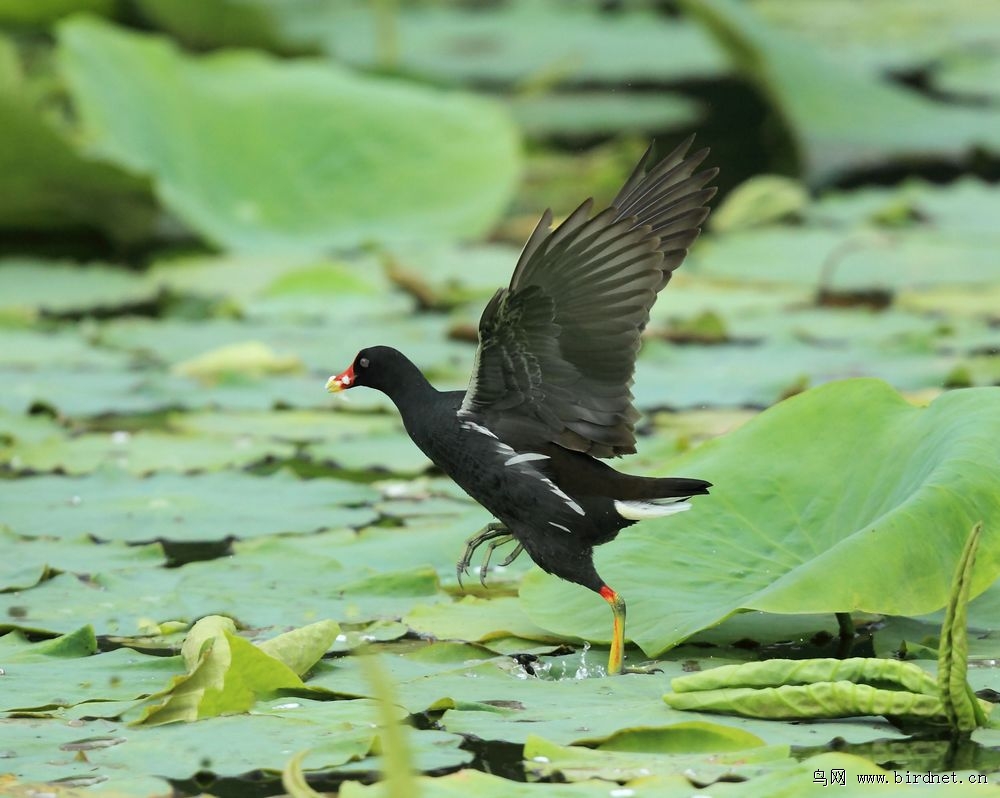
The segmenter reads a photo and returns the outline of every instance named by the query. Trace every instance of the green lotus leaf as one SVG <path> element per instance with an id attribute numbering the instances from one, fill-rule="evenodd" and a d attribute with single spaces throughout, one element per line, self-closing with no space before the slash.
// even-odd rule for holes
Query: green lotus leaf
<path id="1" fill-rule="evenodd" d="M 766 719 L 797 719 L 840 718 L 872 715 L 944 723 L 946 719 L 941 697 L 902 690 L 888 690 L 848 681 L 838 681 L 801 685 L 787 685 L 761 688 L 737 687 L 669 693 L 664 696 L 665 701 L 672 709 L 733 714 Z"/>
<path id="2" fill-rule="evenodd" d="M 182 653 L 188 672 L 174 679 L 170 687 L 161 694 L 152 698 L 135 723 L 139 725 L 155 725 L 206 718 L 248 711 L 258 700 L 273 698 L 285 689 L 305 688 L 303 682 L 287 665 L 235 633 L 235 625 L 231 619 L 220 616 L 208 616 L 198 621 L 190 631 L 182 647 Z"/>
<path id="3" fill-rule="evenodd" d="M 703 23 L 784 117 L 805 174 L 811 183 L 826 183 L 845 172 L 908 159 L 934 157 L 955 162 L 977 146 L 995 152 L 1000 148 L 999 113 L 991 108 L 977 108 L 937 103 L 923 95 L 875 78 L 837 52 L 837 60 L 805 42 L 771 27 L 744 4 L 727 0 L 683 0 L 682 8 Z"/>
<path id="4" fill-rule="evenodd" d="M 334 246 L 351 246 L 367 241 L 474 236 L 490 227 L 505 204 L 517 175 L 518 149 L 515 129 L 499 108 L 484 100 L 387 79 L 357 75 L 335 64 L 304 60 L 281 62 L 259 53 L 233 52 L 199 58 L 185 55 L 167 40 L 130 33 L 98 20 L 79 17 L 58 26 L 58 58 L 92 153 L 149 178 L 160 201 L 196 232 L 224 249 L 260 253 L 322 252 Z"/>
<path id="5" fill-rule="evenodd" d="M 818 682 L 850 681 L 936 696 L 938 692 L 937 682 L 931 675 L 913 663 L 896 660 L 854 657 L 846 659 L 829 658 L 797 660 L 775 659 L 710 669 L 672 680 L 671 687 L 676 693 L 746 687 L 756 688 L 789 685 L 808 685 Z"/>
<path id="6" fill-rule="evenodd" d="M 727 435 L 709 442 L 670 464 L 669 474 L 706 478 L 715 484 L 709 496 L 695 500 L 693 509 L 683 515 L 630 527 L 613 543 L 596 550 L 597 571 L 630 602 L 627 632 L 649 656 L 659 654 L 699 630 L 714 625 L 741 608 L 788 613 L 860 611 L 914 616 L 942 609 L 951 593 L 951 571 L 963 548 L 967 530 L 982 518 L 985 528 L 969 595 L 982 593 L 1000 574 L 1000 466 L 994 454 L 994 441 L 1000 438 L 1000 393 L 994 387 L 947 392 L 926 407 L 914 406 L 881 381 L 858 379 L 829 384 L 784 401 Z M 611 619 L 604 602 L 588 591 L 533 570 L 523 581 L 520 595 L 530 619 L 551 631 L 595 641 L 608 641 Z"/>

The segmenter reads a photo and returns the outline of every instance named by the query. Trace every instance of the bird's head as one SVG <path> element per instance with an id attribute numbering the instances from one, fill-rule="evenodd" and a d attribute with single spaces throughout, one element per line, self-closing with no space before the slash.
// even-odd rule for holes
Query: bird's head
<path id="1" fill-rule="evenodd" d="M 397 361 L 405 358 L 396 350 L 382 345 L 363 349 L 356 356 L 352 364 L 339 374 L 329 378 L 326 384 L 327 391 L 335 393 L 358 386 L 366 386 L 381 390 L 386 390 L 385 382 L 392 379 L 392 374 Z"/>

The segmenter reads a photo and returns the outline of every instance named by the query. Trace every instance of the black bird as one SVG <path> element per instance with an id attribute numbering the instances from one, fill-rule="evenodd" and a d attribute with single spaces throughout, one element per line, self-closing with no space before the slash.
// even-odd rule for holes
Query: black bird
<path id="1" fill-rule="evenodd" d="M 484 580 L 491 554 L 500 544 L 517 542 L 505 565 L 525 550 L 541 569 L 599 593 L 614 611 L 608 673 L 623 672 L 625 601 L 595 572 L 592 547 L 611 541 L 621 529 L 637 521 L 689 509 L 686 498 L 707 493 L 711 483 L 698 479 L 641 477 L 620 473 L 597 459 L 634 453 L 636 412 L 630 390 L 637 350 L 654 301 L 699 234 L 716 188 L 707 186 L 718 169 L 697 170 L 709 152 L 706 148 L 688 156 L 692 136 L 655 165 L 648 150 L 609 207 L 591 216 L 593 201 L 589 198 L 553 231 L 551 211 L 546 211 L 524 247 L 508 288 L 496 291 L 479 322 L 479 346 L 468 390 L 441 392 L 433 388 L 418 368 L 396 349 L 379 345 L 361 350 L 350 367 L 326 382 L 331 393 L 363 385 L 382 391 L 393 401 L 412 440 L 437 466 L 498 519 L 470 539 L 457 566 L 460 581 L 478 547 L 488 544 L 479 579 Z"/>

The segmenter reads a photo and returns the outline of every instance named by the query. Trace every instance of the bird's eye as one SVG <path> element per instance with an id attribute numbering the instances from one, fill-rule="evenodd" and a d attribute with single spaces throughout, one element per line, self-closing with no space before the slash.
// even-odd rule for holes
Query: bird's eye
<path id="1" fill-rule="evenodd" d="M 363 368 L 367 368 L 369 365 L 369 360 L 370 359 L 363 357 L 359 359 L 359 366 Z"/>

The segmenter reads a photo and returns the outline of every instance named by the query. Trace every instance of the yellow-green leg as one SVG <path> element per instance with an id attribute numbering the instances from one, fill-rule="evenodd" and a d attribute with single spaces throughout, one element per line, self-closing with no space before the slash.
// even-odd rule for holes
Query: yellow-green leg
<path id="1" fill-rule="evenodd" d="M 627 673 L 644 674 L 651 674 L 663 671 L 653 665 L 625 667 L 624 662 L 624 652 L 625 638 L 624 633 L 626 614 L 626 605 L 624 599 L 615 591 L 607 585 L 603 585 L 598 593 L 609 603 L 613 614 L 613 623 L 611 644 L 607 671 L 608 675 L 614 675 Z"/>
<path id="2" fill-rule="evenodd" d="M 607 671 L 609 675 L 624 673 L 623 661 L 624 637 L 624 630 L 626 614 L 626 605 L 624 600 L 618 593 L 605 584 L 600 590 L 600 594 L 610 605 L 613 615 L 613 625 L 608 667 Z"/>

